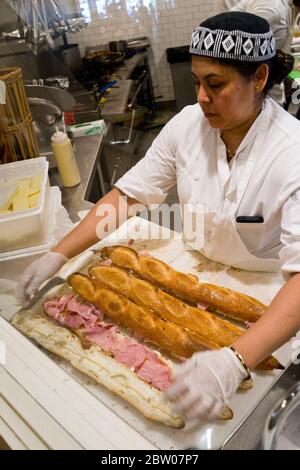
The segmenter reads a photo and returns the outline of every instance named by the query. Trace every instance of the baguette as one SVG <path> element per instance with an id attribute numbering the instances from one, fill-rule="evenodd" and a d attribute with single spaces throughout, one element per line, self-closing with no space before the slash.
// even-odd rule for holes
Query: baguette
<path id="1" fill-rule="evenodd" d="M 97 265 L 89 269 L 89 274 L 95 281 L 103 284 L 107 287 L 125 296 L 131 300 L 136 304 L 150 309 L 164 320 L 173 322 L 194 332 L 206 337 L 210 342 L 215 343 L 221 347 L 230 345 L 236 339 L 243 334 L 243 330 L 236 326 L 200 308 L 192 307 L 163 291 L 153 284 L 146 280 L 142 279 L 136 277 L 127 270 L 114 266 Z"/>
<path id="2" fill-rule="evenodd" d="M 246 321 L 253 322 L 257 321 L 266 310 L 266 306 L 254 298 L 227 288 L 221 287 L 207 283 L 201 283 L 196 276 L 179 272 L 175 270 L 163 262 L 155 258 L 141 255 L 131 248 L 123 246 L 104 247 L 101 252 L 104 257 L 108 258 L 117 266 L 132 270 L 144 278 L 159 285 L 164 288 L 171 290 L 177 296 L 191 303 L 203 302 L 232 319 L 245 322 Z"/>
<path id="3" fill-rule="evenodd" d="M 176 359 L 184 359 L 192 356 L 194 352 L 209 349 L 219 349 L 220 345 L 216 342 L 198 333 L 186 329 L 169 321 L 165 321 L 158 317 L 151 309 L 137 305 L 123 295 L 113 291 L 98 281 L 91 279 L 87 276 L 79 273 L 75 273 L 68 277 L 68 283 L 73 290 L 85 300 L 95 305 L 114 321 L 127 328 L 132 329 L 135 333 L 143 338 L 148 340 L 153 344 Z M 265 370 L 282 369 L 281 364 L 273 357 L 268 357 L 256 367 Z"/>
<path id="4" fill-rule="evenodd" d="M 44 348 L 56 354 L 71 363 L 74 368 L 82 372 L 92 378 L 112 392 L 124 399 L 137 409 L 149 419 L 163 423 L 168 426 L 176 428 L 180 428 L 184 427 L 184 421 L 183 417 L 173 412 L 171 403 L 164 399 L 163 393 L 140 378 L 136 373 L 132 371 L 96 346 L 92 344 L 89 348 L 83 348 L 79 337 L 73 332 L 62 326 L 57 325 L 53 321 L 49 320 L 43 315 L 30 312 L 16 314 L 13 318 L 13 323 L 20 331 L 34 340 Z M 223 413 L 223 417 L 230 414 L 226 407 Z"/>
<path id="5" fill-rule="evenodd" d="M 149 309 L 137 305 L 122 295 L 115 292 L 109 289 L 102 284 L 97 283 L 84 274 L 74 273 L 68 277 L 68 283 L 73 290 L 85 300 L 93 304 L 114 321 L 131 330 L 141 337 L 149 341 L 174 358 L 179 359 L 190 357 L 194 352 L 210 348 L 210 342 L 205 338 L 195 333 L 189 332 L 183 328 L 171 322 L 167 322 L 159 318 Z"/>

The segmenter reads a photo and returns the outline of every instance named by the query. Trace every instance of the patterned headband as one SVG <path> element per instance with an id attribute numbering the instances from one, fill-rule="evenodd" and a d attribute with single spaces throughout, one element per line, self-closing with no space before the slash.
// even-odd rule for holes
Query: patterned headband
<path id="1" fill-rule="evenodd" d="M 213 30 L 200 26 L 193 32 L 190 48 L 190 53 L 202 56 L 207 56 L 212 58 L 225 59 L 230 59 L 242 61 L 257 62 L 268 60 L 276 55 L 275 39 L 271 30 L 266 33 L 248 33 L 240 30 L 228 31 L 219 29 Z"/>

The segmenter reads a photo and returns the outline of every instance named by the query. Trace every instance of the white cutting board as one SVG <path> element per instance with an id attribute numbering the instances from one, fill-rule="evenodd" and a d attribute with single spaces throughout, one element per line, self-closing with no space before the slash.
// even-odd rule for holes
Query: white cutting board
<path id="1" fill-rule="evenodd" d="M 257 273 L 231 269 L 226 266 L 207 260 L 197 252 L 186 250 L 180 235 L 158 226 L 138 217 L 137 216 L 124 224 L 108 238 L 96 245 L 99 249 L 103 245 L 117 244 L 120 240 L 123 244 L 130 238 L 136 238 L 132 246 L 136 250 L 145 249 L 152 255 L 164 261 L 177 270 L 197 275 L 201 281 L 207 281 L 231 288 L 253 296 L 265 303 L 269 304 L 285 281 L 280 273 Z M 83 378 L 86 387 L 103 402 L 135 429 L 160 449 L 185 449 L 191 447 L 195 447 L 203 449 L 216 449 L 221 448 L 223 444 L 255 407 L 284 371 L 277 371 L 273 372 L 262 372 L 254 374 L 256 384 L 252 390 L 245 392 L 238 392 L 230 403 L 234 413 L 234 417 L 231 421 L 210 423 L 201 422 L 196 429 L 173 430 L 162 425 L 153 423 L 146 419 L 126 404 L 90 381 Z M 290 363 L 293 350 L 291 346 L 293 339 L 274 354 L 284 366 Z M 161 236 L 163 239 L 152 240 Z M 152 239 L 146 239 L 150 235 Z"/>
<path id="2" fill-rule="evenodd" d="M 173 430 L 163 425 L 154 423 L 145 418 L 125 402 L 103 388 L 84 375 L 76 371 L 64 361 L 50 354 L 52 359 L 72 377 L 88 390 L 108 408 L 122 419 L 131 427 L 156 447 L 162 449 L 186 449 L 192 447 L 202 449 L 220 449 L 224 443 L 239 426 L 265 395 L 282 373 L 282 371 L 254 374 L 254 388 L 246 392 L 238 392 L 234 397 L 230 405 L 234 412 L 234 417 L 231 421 L 208 423 L 203 421 L 194 429 Z M 125 243 L 128 238 L 136 238 L 132 248 L 137 250 L 144 249 L 150 252 L 154 256 L 168 263 L 174 268 L 181 271 L 197 275 L 200 280 L 207 281 L 228 287 L 251 295 L 268 304 L 285 281 L 280 274 L 261 273 L 254 273 L 237 270 L 206 260 L 198 253 L 194 251 L 185 251 L 183 243 L 178 235 L 154 225 L 141 218 L 135 217 L 124 224 L 108 238 L 97 244 L 94 248 L 112 244 Z M 289 365 L 293 351 L 291 340 L 274 354 L 283 365 Z M 72 265 L 72 261 L 66 264 L 69 269 Z M 162 237 L 163 239 L 152 240 L 156 237 Z M 149 234 L 152 239 L 147 241 Z M 263 426 L 264 422 L 257 425 Z"/>

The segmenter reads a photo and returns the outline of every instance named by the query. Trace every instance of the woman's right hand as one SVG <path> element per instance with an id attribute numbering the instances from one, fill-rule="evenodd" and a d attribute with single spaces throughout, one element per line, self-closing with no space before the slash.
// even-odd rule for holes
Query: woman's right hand
<path id="1" fill-rule="evenodd" d="M 30 264 L 25 270 L 22 275 L 17 288 L 17 292 L 16 292 L 19 303 L 24 306 L 29 303 L 30 299 L 34 293 L 38 290 L 39 286 L 46 280 L 52 277 L 65 263 L 68 259 L 67 257 L 61 254 L 54 252 L 50 251 L 37 260 Z"/>

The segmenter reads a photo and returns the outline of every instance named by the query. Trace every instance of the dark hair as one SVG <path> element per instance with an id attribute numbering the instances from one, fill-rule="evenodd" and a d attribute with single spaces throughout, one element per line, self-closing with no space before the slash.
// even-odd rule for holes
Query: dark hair
<path id="1" fill-rule="evenodd" d="M 287 54 L 280 50 L 276 50 L 276 55 L 272 58 L 268 60 L 260 62 L 245 62 L 236 60 L 226 59 L 215 59 L 223 65 L 227 65 L 232 67 L 244 77 L 245 79 L 250 80 L 254 75 L 259 65 L 264 63 L 268 65 L 269 69 L 269 76 L 267 82 L 263 91 L 266 93 L 276 84 L 280 84 L 283 80 L 290 73 L 293 68 L 294 62 L 294 58 L 291 54 Z"/>

